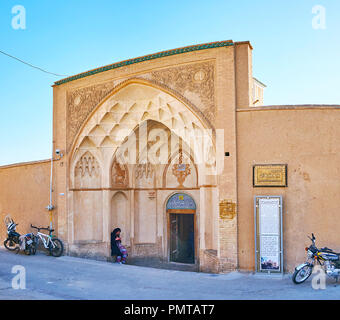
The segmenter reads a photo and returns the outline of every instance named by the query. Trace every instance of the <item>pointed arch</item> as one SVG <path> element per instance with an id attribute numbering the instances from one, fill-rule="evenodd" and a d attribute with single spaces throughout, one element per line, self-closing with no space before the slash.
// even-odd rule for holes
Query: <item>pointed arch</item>
<path id="1" fill-rule="evenodd" d="M 70 151 L 71 154 L 73 154 L 74 150 L 77 146 L 79 138 L 82 134 L 85 128 L 95 113 L 116 94 L 125 88 L 132 84 L 138 84 L 161 91 L 167 94 L 175 99 L 185 106 L 199 121 L 202 125 L 202 128 L 211 129 L 214 137 L 215 133 L 215 130 L 213 126 L 200 109 L 196 107 L 193 103 L 176 91 L 163 84 L 154 81 L 135 77 L 137 78 L 131 78 L 124 81 L 115 86 L 109 94 L 98 103 L 98 104 L 87 117 L 83 124 L 81 126 L 72 144 Z M 101 120 L 107 121 L 107 117 L 105 118 L 107 111 L 101 114 Z M 146 110 L 144 111 L 142 116 L 148 115 L 149 106 L 146 106 Z M 168 107 L 170 114 L 173 109 L 169 106 Z M 121 119 L 115 119 L 118 123 Z M 184 116 L 181 113 L 180 117 Z M 124 109 L 120 110 L 124 112 Z"/>
<path id="2" fill-rule="evenodd" d="M 71 161 L 70 168 L 70 174 L 71 180 L 75 162 L 76 154 L 80 151 L 88 150 L 95 154 L 96 153 L 97 158 L 103 160 L 102 167 L 103 172 L 111 172 L 114 155 L 124 142 L 142 123 L 150 120 L 161 123 L 171 131 L 176 133 L 184 141 L 189 141 L 193 131 L 202 132 L 207 129 L 211 129 L 208 133 L 213 145 L 215 145 L 214 136 L 215 132 L 214 129 L 201 111 L 184 98 L 165 86 L 144 79 L 134 78 L 122 82 L 115 87 L 110 94 L 101 101 L 94 109 L 88 117 L 77 134 L 72 146 L 70 156 Z M 103 180 L 105 185 L 109 186 L 109 179 L 104 175 Z"/>

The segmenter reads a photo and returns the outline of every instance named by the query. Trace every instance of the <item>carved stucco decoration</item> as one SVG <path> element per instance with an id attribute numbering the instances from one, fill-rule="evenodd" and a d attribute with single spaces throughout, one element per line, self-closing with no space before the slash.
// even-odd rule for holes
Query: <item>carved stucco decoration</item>
<path id="1" fill-rule="evenodd" d="M 182 188 L 184 187 L 183 184 L 187 176 L 191 174 L 191 171 L 190 164 L 183 164 L 183 154 L 182 149 L 180 149 L 179 154 L 179 163 L 173 165 L 172 170 L 172 174 L 176 177 L 179 184 L 178 188 Z"/>
<path id="2" fill-rule="evenodd" d="M 156 178 L 156 169 L 155 165 L 154 165 L 150 163 L 137 163 L 135 167 L 135 179 L 134 186 L 137 188 L 142 188 L 153 189 L 155 188 Z"/>
<path id="3" fill-rule="evenodd" d="M 153 165 L 150 163 L 141 163 L 136 165 L 136 169 L 135 174 L 136 179 L 142 179 L 144 176 L 146 179 L 153 178 L 155 172 L 154 165 Z"/>
<path id="4" fill-rule="evenodd" d="M 198 63 L 177 67 L 173 67 L 141 75 L 141 78 L 148 79 L 155 83 L 170 89 L 182 96 L 188 101 L 200 108 L 200 115 L 211 123 L 214 123 L 215 117 L 214 94 L 214 62 L 205 62 L 203 63 Z M 120 83 L 124 82 L 124 78 L 120 81 L 112 81 L 75 90 L 67 93 L 67 150 L 69 151 L 76 135 L 84 122 L 89 115 L 100 102 Z"/>
<path id="5" fill-rule="evenodd" d="M 193 102 L 196 106 L 200 108 L 202 112 L 212 124 L 215 120 L 214 91 L 214 62 L 205 62 L 203 63 L 197 63 L 178 67 L 174 67 L 163 70 L 155 71 L 151 72 L 152 79 L 171 88 Z"/>
<path id="6" fill-rule="evenodd" d="M 128 176 L 127 169 L 124 165 L 119 163 L 115 160 L 113 163 L 112 168 L 112 186 L 115 187 L 126 187 L 127 185 Z"/>
<path id="7" fill-rule="evenodd" d="M 81 126 L 91 112 L 101 100 L 111 92 L 115 85 L 115 82 L 103 83 L 105 84 L 94 85 L 89 87 L 78 89 L 67 94 L 67 120 L 68 124 L 67 129 L 67 150 L 69 150 L 75 137 Z"/>
<path id="8" fill-rule="evenodd" d="M 99 164 L 95 157 L 91 153 L 87 151 L 78 161 L 75 167 L 75 187 L 78 188 L 84 187 L 82 188 L 100 187 L 101 181 L 101 169 Z"/>
<path id="9" fill-rule="evenodd" d="M 75 176 L 79 176 L 82 177 L 87 176 L 91 177 L 95 176 L 99 176 L 100 168 L 100 167 L 97 161 L 94 156 L 90 153 L 86 152 L 78 161 L 75 168 Z"/>

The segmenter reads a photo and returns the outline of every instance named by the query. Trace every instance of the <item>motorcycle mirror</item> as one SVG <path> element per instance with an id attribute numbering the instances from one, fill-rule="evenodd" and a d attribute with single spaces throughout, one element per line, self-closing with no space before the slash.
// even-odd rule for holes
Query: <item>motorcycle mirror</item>
<path id="1" fill-rule="evenodd" d="M 315 237 L 313 233 L 312 234 L 312 239 L 315 240 Z"/>

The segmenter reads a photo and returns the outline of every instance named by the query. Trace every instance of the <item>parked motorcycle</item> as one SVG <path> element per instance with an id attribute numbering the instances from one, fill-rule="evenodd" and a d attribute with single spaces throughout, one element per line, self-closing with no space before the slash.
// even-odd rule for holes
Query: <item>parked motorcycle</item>
<path id="1" fill-rule="evenodd" d="M 340 273 L 340 253 L 336 253 L 331 249 L 326 247 L 319 249 L 316 247 L 315 242 L 316 238 L 312 232 L 312 237 L 307 237 L 313 242 L 310 246 L 305 248 L 307 255 L 307 261 L 304 263 L 296 267 L 292 279 L 295 284 L 300 284 L 307 280 L 311 276 L 314 265 L 318 263 L 323 269 L 327 275 L 336 279 L 337 282 Z"/>
<path id="2" fill-rule="evenodd" d="M 24 250 L 25 254 L 29 255 L 37 253 L 36 252 L 36 248 L 34 245 L 34 234 L 32 233 L 26 234 L 23 239 L 20 234 L 16 232 L 16 228 L 18 225 L 10 218 L 6 217 L 5 222 L 7 229 L 7 234 L 8 234 L 7 238 L 4 242 L 4 247 L 10 251 L 17 251 L 17 254 L 20 250 L 20 246 L 22 243 L 22 241 L 25 241 L 25 246 Z"/>

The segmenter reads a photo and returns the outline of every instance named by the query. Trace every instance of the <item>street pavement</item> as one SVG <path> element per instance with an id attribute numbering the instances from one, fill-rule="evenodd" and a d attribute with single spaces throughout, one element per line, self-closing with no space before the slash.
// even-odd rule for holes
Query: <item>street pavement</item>
<path id="1" fill-rule="evenodd" d="M 59 300 L 81 300 L 86 299 L 103 300 L 163 300 L 167 299 L 174 300 L 275 300 L 304 300 L 323 299 L 336 300 L 340 299 L 340 281 L 337 285 L 333 279 L 328 279 L 324 290 L 316 290 L 312 288 L 311 278 L 305 283 L 298 285 L 293 283 L 289 274 L 282 277 L 274 276 L 260 276 L 250 273 L 233 272 L 226 274 L 213 274 L 159 269 L 130 265 L 121 265 L 107 262 L 64 256 L 55 258 L 39 251 L 35 256 L 11 253 L 0 247 L 0 300 L 26 299 Z M 15 265 L 24 266 L 26 271 L 26 289 L 12 289 L 12 279 L 17 275 L 11 271 Z"/>

